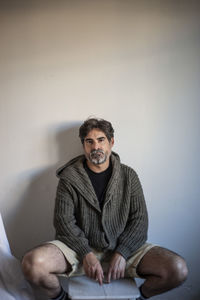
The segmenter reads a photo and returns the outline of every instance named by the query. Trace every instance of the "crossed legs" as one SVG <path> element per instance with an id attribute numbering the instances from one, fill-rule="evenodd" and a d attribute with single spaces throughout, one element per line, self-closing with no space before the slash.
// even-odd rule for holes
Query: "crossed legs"
<path id="1" fill-rule="evenodd" d="M 163 293 L 178 286 L 184 282 L 187 276 L 187 267 L 184 259 L 175 253 L 163 248 L 157 246 L 152 248 L 144 255 L 137 267 L 137 273 L 146 280 L 141 287 L 141 291 L 144 296 L 148 298 L 155 295 Z M 49 298 L 55 298 L 60 293 L 61 289 L 57 274 L 69 272 L 72 269 L 59 248 L 52 244 L 46 244 L 46 245 L 33 249 L 24 256 L 22 263 L 22 267 L 26 278 L 33 284 L 42 288 Z"/>

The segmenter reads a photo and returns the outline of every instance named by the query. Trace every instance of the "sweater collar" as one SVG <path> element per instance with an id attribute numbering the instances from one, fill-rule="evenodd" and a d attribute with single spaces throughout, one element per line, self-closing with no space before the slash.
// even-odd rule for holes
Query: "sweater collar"
<path id="1" fill-rule="evenodd" d="M 60 178 L 64 179 L 77 189 L 90 204 L 94 207 L 99 211 L 100 211 L 99 203 L 95 192 L 91 182 L 85 169 L 84 168 L 83 163 L 85 159 L 85 155 L 81 155 L 71 160 L 66 164 L 57 170 L 56 174 Z M 113 193 L 119 178 L 120 168 L 120 159 L 117 153 L 113 152 L 111 154 L 112 168 L 113 168 L 111 177 L 108 184 L 106 192 L 104 205 L 109 201 Z"/>

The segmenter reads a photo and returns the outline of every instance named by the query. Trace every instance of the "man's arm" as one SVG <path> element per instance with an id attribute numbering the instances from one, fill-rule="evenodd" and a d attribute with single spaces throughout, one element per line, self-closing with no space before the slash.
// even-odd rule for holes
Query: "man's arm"
<path id="1" fill-rule="evenodd" d="M 56 237 L 77 253 L 81 260 L 87 254 L 92 251 L 89 245 L 89 243 L 83 231 L 76 225 L 75 212 L 75 208 L 73 196 L 70 187 L 63 179 L 60 179 L 57 189 L 55 205 L 54 214 L 54 224 L 56 231 Z"/>
<path id="2" fill-rule="evenodd" d="M 148 215 L 146 205 L 142 188 L 140 181 L 136 173 L 133 171 L 131 178 L 131 195 L 130 210 L 128 220 L 125 228 L 123 232 L 118 239 L 118 244 L 115 251 L 119 253 L 127 260 L 128 257 L 145 243 L 147 239 L 148 221 Z"/>
<path id="3" fill-rule="evenodd" d="M 54 225 L 56 230 L 56 234 L 57 238 L 63 242 L 78 254 L 79 258 L 83 261 L 83 265 L 85 272 L 87 276 L 96 280 L 101 284 L 103 280 L 103 271 L 100 263 L 94 254 L 93 254 L 88 241 L 85 236 L 83 231 L 76 225 L 74 202 L 72 194 L 69 187 L 62 178 L 60 179 L 57 190 L 55 207 L 54 214 Z"/>
<path id="4" fill-rule="evenodd" d="M 141 184 L 137 175 L 134 171 L 131 178 L 131 199 L 129 217 L 125 228 L 123 232 L 118 239 L 118 244 L 115 250 L 115 252 L 111 259 L 109 268 L 108 273 L 108 282 L 110 282 L 110 278 L 115 279 L 123 278 L 125 273 L 126 261 L 130 255 L 146 242 L 147 237 L 148 221 L 148 216 L 145 201 Z"/>

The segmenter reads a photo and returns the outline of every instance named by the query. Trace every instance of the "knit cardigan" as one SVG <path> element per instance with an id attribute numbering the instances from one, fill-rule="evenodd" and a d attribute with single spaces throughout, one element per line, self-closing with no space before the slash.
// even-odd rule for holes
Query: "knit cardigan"
<path id="1" fill-rule="evenodd" d="M 84 155 L 79 156 L 69 162 L 57 170 L 57 175 L 60 179 L 58 184 L 55 204 L 54 217 L 54 224 L 56 231 L 56 239 L 60 240 L 77 253 L 80 260 L 88 253 L 94 249 L 102 251 L 111 250 L 118 252 L 126 259 L 132 255 L 138 248 L 144 244 L 147 239 L 148 217 L 142 188 L 138 177 L 136 173 L 132 168 L 120 163 L 120 158 L 116 153 L 112 152 L 111 156 L 112 166 L 112 174 L 106 190 L 104 203 L 101 211 L 98 200 L 91 182 L 83 166 Z"/>

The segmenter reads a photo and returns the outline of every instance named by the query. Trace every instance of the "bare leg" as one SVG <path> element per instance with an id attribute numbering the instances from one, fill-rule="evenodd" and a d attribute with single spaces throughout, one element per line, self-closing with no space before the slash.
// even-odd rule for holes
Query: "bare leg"
<path id="1" fill-rule="evenodd" d="M 56 274 L 63 273 L 70 270 L 71 268 L 70 264 L 66 260 L 63 254 L 59 248 L 52 244 L 48 244 L 41 246 L 32 250 L 25 255 L 22 262 L 22 267 L 25 277 L 33 284 L 43 289 L 46 294 L 49 298 L 54 298 L 60 293 L 61 289 L 59 281 Z"/>
<path id="2" fill-rule="evenodd" d="M 146 279 L 141 288 L 142 293 L 145 297 L 149 298 L 149 297 L 163 293 L 180 285 L 186 280 L 188 271 L 184 259 L 175 253 L 163 248 L 155 246 L 142 258 L 137 268 L 137 272 L 141 277 Z"/>

